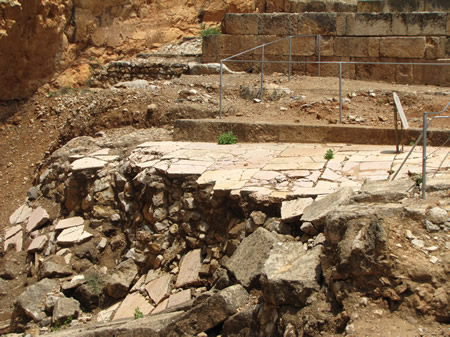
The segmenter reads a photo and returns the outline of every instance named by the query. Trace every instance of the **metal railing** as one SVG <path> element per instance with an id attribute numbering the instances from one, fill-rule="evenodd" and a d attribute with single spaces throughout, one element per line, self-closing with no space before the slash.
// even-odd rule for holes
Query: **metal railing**
<path id="1" fill-rule="evenodd" d="M 432 66 L 450 66 L 450 63 L 434 63 L 402 62 L 371 62 L 349 61 L 321 61 L 321 51 L 320 49 L 321 35 L 293 35 L 269 42 L 220 60 L 220 82 L 219 105 L 219 118 L 222 118 L 223 106 L 223 88 L 224 84 L 223 77 L 223 66 L 225 62 L 248 63 L 261 63 L 260 86 L 260 99 L 263 100 L 264 96 L 264 64 L 288 64 L 288 80 L 291 79 L 293 64 L 318 64 L 318 76 L 320 76 L 320 66 L 323 64 L 334 64 L 338 66 L 339 70 L 339 123 L 342 123 L 342 109 L 343 105 L 342 82 L 342 65 L 349 65 L 353 64 L 358 65 L 389 65 Z M 317 55 L 317 61 L 292 61 L 292 40 L 296 38 L 302 38 L 305 37 L 316 37 Z M 287 61 L 279 60 L 265 60 L 265 47 L 285 40 L 289 39 L 289 52 Z M 245 59 L 237 59 L 235 58 L 259 49 L 261 49 L 261 60 Z"/>
<path id="2" fill-rule="evenodd" d="M 427 156 L 427 130 L 430 125 L 434 119 L 445 118 L 450 118 L 450 115 L 446 115 L 440 116 L 450 107 L 450 101 L 443 110 L 439 112 L 424 112 L 423 117 L 423 130 L 422 134 L 423 138 L 422 174 L 422 199 L 426 199 L 426 188 L 427 176 L 426 178 L 427 170 L 426 166 Z M 435 115 L 428 122 L 427 115 Z M 446 144 L 450 138 L 450 135 L 449 137 L 442 146 Z M 444 157 L 443 162 L 447 158 L 448 154 Z M 440 167 L 443 164 L 441 163 Z"/>

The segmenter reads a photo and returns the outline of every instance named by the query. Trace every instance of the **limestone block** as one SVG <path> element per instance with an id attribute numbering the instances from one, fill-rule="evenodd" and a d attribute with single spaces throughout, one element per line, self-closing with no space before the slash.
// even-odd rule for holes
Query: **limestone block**
<path id="1" fill-rule="evenodd" d="M 243 240 L 229 260 L 225 263 L 225 267 L 230 271 L 243 286 L 248 287 L 254 282 L 257 282 L 261 274 L 264 263 L 269 253 L 271 248 L 277 239 L 272 233 L 260 227 L 248 237 Z"/>
<path id="2" fill-rule="evenodd" d="M 383 65 L 361 64 L 355 64 L 355 76 L 357 79 L 368 80 L 378 80 L 388 82 L 395 82 L 395 73 L 396 69 L 395 65 Z M 367 58 L 359 61 L 377 62 L 380 60 L 376 58 Z"/>
<path id="3" fill-rule="evenodd" d="M 418 36 L 423 35 L 447 35 L 447 29 L 448 13 L 400 13 L 393 15 L 393 21 L 396 27 L 401 24 L 404 24 L 406 27 L 406 35 Z M 400 35 L 404 35 L 402 31 L 400 31 Z M 401 23 L 397 23 L 398 20 Z"/>
<path id="4" fill-rule="evenodd" d="M 450 86 L 450 81 L 449 70 L 448 66 L 435 66 L 417 65 L 413 65 L 413 77 L 414 83 L 421 84 L 431 84 L 435 85 Z"/>
<path id="5" fill-rule="evenodd" d="M 167 307 L 168 308 L 174 307 L 181 304 L 188 302 L 191 300 L 191 289 L 186 289 L 171 295 L 168 300 Z"/>
<path id="6" fill-rule="evenodd" d="M 145 287 L 146 290 L 149 296 L 153 301 L 155 304 L 159 304 L 165 297 L 166 299 L 168 292 L 169 294 L 169 289 L 171 278 L 170 274 L 166 274 L 153 280 L 148 283 Z"/>
<path id="7" fill-rule="evenodd" d="M 413 66 L 409 65 L 397 65 L 396 68 L 396 82 L 399 83 L 408 84 L 413 83 Z"/>
<path id="8" fill-rule="evenodd" d="M 336 35 L 337 29 L 337 17 L 336 13 L 302 13 L 298 15 L 297 29 L 295 33 L 300 35 L 305 34 Z"/>
<path id="9" fill-rule="evenodd" d="M 45 209 L 41 208 L 43 207 L 37 207 L 31 214 L 28 220 L 27 226 L 26 227 L 26 231 L 29 232 L 33 231 L 33 230 L 37 229 L 49 220 L 49 216 Z"/>
<path id="10" fill-rule="evenodd" d="M 425 55 L 425 48 L 426 42 L 425 37 L 386 37 L 380 39 L 380 56 L 383 57 L 408 58 L 423 58 Z"/>
<path id="11" fill-rule="evenodd" d="M 270 35 L 287 36 L 292 34 L 292 23 L 291 19 L 293 18 L 293 14 L 281 13 L 275 14 L 261 14 L 259 17 L 258 35 Z"/>
<path id="12" fill-rule="evenodd" d="M 298 37 L 292 40 L 292 55 L 297 56 L 311 56 L 316 54 L 316 45 L 317 47 L 316 37 L 312 36 L 310 37 Z"/>
<path id="13" fill-rule="evenodd" d="M 222 34 L 243 35 L 258 35 L 258 26 L 259 16 L 252 14 L 237 14 L 227 13 L 223 19 L 222 28 Z"/>
<path id="14" fill-rule="evenodd" d="M 335 37 L 331 36 L 321 36 L 320 41 L 320 55 L 323 56 L 334 56 L 335 54 Z"/>
<path id="15" fill-rule="evenodd" d="M 187 286 L 196 285 L 200 285 L 201 281 L 199 276 L 199 272 L 201 268 L 201 250 L 197 249 L 189 252 L 183 257 L 180 263 L 180 271 L 177 278 L 176 285 L 177 288 Z"/>
<path id="16" fill-rule="evenodd" d="M 337 37 L 335 43 L 336 56 L 343 56 L 364 57 L 368 57 L 370 48 L 370 41 L 368 37 Z"/>
<path id="17" fill-rule="evenodd" d="M 372 57 L 379 57 L 380 55 L 380 38 L 376 37 L 369 37 L 369 56 Z"/>
<path id="18" fill-rule="evenodd" d="M 386 36 L 393 35 L 392 26 L 392 15 L 387 13 L 358 13 L 355 15 L 355 19 L 354 34 L 351 35 L 362 36 Z"/>
<path id="19" fill-rule="evenodd" d="M 338 13 L 336 19 L 336 34 L 339 36 L 349 36 L 354 35 L 355 29 L 355 14 L 353 13 Z"/>
<path id="20" fill-rule="evenodd" d="M 63 324 L 66 320 L 66 319 L 70 317 L 74 319 L 78 318 L 80 311 L 80 303 L 76 300 L 72 298 L 67 298 L 63 297 L 63 298 L 58 299 L 54 307 L 53 311 L 52 322 L 54 323 Z"/>
<path id="21" fill-rule="evenodd" d="M 154 308 L 147 300 L 147 299 L 138 292 L 134 292 L 126 296 L 126 297 L 122 302 L 116 312 L 114 316 L 113 320 L 116 320 L 124 318 L 132 318 L 138 309 L 143 315 L 147 315 L 151 313 Z"/>
<path id="22" fill-rule="evenodd" d="M 357 12 L 360 13 L 369 13 L 382 12 L 383 10 L 383 6 L 384 4 L 382 0 L 366 0 L 364 1 L 358 1 L 357 8 Z"/>

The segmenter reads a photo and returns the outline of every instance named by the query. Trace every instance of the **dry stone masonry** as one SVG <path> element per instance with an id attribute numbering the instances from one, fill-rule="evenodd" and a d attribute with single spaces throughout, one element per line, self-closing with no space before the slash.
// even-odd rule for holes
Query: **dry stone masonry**
<path id="1" fill-rule="evenodd" d="M 448 204 L 415 210 L 407 207 L 418 190 L 411 180 L 387 181 L 390 168 L 399 164 L 395 155 L 380 147 L 333 145 L 335 160 L 322 159 L 327 148 L 319 145 L 285 144 L 238 144 L 227 146 L 207 143 L 145 142 L 145 133 L 137 132 L 114 140 L 105 135 L 96 138 L 82 137 L 73 140 L 50 156 L 36 182 L 38 197 L 28 201 L 12 214 L 9 227 L 5 229 L 2 254 L 6 259 L 25 250 L 29 261 L 25 267 L 30 279 L 36 279 L 15 302 L 11 323 L 5 331 L 22 331 L 36 326 L 43 333 L 70 318 L 73 329 L 57 334 L 67 336 L 109 336 L 121 330 L 121 335 L 176 336 L 221 331 L 223 336 L 236 336 L 237 331 L 247 331 L 242 336 L 275 336 L 275 331 L 303 333 L 307 328 L 299 323 L 310 306 L 322 304 L 333 310 L 345 305 L 346 295 L 354 291 L 400 303 L 419 303 L 421 311 L 441 321 L 449 320 L 444 294 L 448 281 L 438 278 L 447 262 Z M 396 246 L 388 240 L 399 229 L 391 226 L 390 219 L 406 218 L 414 219 L 419 227 L 406 233 L 408 245 L 425 253 L 425 262 L 433 265 L 430 277 L 423 281 L 421 271 L 411 271 L 408 284 L 393 271 L 402 261 L 389 254 Z M 448 164 L 428 186 L 443 195 L 448 192 Z M 342 329 L 342 317 L 338 315 L 321 327 L 333 333 Z M 437 167 L 444 153 L 437 150 L 429 165 Z M 324 296 L 329 291 L 339 304 L 333 309 Z M 437 237 L 431 246 L 422 232 L 431 232 Z M 423 296 L 422 282 L 426 282 L 430 296 Z M 94 331 L 90 323 L 99 324 Z M 1 274 L 2 280 L 12 276 Z M 363 183 L 367 179 L 377 183 Z"/>

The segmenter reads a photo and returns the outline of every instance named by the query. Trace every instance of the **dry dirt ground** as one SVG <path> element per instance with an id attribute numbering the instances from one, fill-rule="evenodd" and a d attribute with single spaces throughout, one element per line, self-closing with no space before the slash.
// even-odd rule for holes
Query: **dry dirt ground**
<path id="1" fill-rule="evenodd" d="M 27 192 L 47 155 L 72 138 L 82 135 L 92 135 L 105 130 L 123 127 L 144 128 L 155 127 L 155 139 L 170 139 L 172 121 L 178 118 L 218 118 L 219 104 L 219 77 L 215 75 L 202 76 L 183 76 L 177 79 L 151 82 L 160 88 L 152 91 L 137 89 L 101 89 L 91 88 L 50 92 L 38 92 L 31 98 L 12 107 L 0 104 L 0 109 L 15 111 L 11 116 L 0 122 L 0 188 L 2 195 L 0 206 L 0 231 L 9 223 L 9 217 L 15 209 L 23 203 Z M 323 78 L 294 76 L 289 83 L 286 75 L 274 74 L 265 78 L 266 89 L 273 84 L 290 90 L 277 99 L 255 103 L 253 97 L 249 92 L 256 92 L 259 85 L 259 76 L 247 74 L 225 75 L 224 88 L 224 118 L 232 120 L 332 124 L 339 121 L 338 82 L 336 78 Z M 343 123 L 388 127 L 393 127 L 394 106 L 392 96 L 393 91 L 398 92 L 411 127 L 421 127 L 423 111 L 441 111 L 450 100 L 450 89 L 443 87 L 394 85 L 385 83 L 344 80 L 344 90 Z M 402 313 L 393 313 L 382 303 L 373 303 L 364 307 L 356 294 L 353 300 L 359 316 L 355 318 L 355 336 L 450 336 L 447 328 L 427 319 L 422 320 Z M 10 299 L 21 292 L 26 284 L 26 274 L 19 274 L 11 288 Z M 7 269 L 14 271 L 14 266 L 24 264 L 26 257 L 24 253 L 11 258 Z M 440 119 L 434 123 L 433 127 L 450 130 L 450 119 Z M 415 264 L 427 258 L 418 253 L 411 252 Z M 436 195 L 426 200 L 430 204 L 437 204 L 442 196 Z M 248 86 L 246 98 L 241 98 L 242 86 Z M 384 327 L 389 327 L 389 333 L 380 329 L 381 321 Z M 7 318 L 0 315 L 0 321 Z"/>

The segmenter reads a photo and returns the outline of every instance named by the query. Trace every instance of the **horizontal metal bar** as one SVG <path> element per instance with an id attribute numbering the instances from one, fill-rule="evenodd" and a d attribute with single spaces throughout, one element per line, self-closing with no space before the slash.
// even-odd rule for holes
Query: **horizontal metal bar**
<path id="1" fill-rule="evenodd" d="M 252 51 L 264 47 L 262 46 L 267 46 L 290 38 L 307 37 L 315 37 L 319 34 L 307 34 L 305 35 L 295 35 L 289 36 L 276 40 L 269 42 L 263 44 L 247 50 L 237 54 L 231 56 L 222 60 L 224 62 L 232 59 L 236 57 Z"/>
<path id="2" fill-rule="evenodd" d="M 424 112 L 424 114 L 440 114 L 446 111 L 450 105 L 450 102 L 449 102 L 442 111 L 438 112 Z M 436 116 L 433 118 L 445 118 L 450 117 L 450 116 Z"/>
<path id="3" fill-rule="evenodd" d="M 450 63 L 411 63 L 397 62 L 399 63 L 393 62 L 368 62 L 346 61 L 291 61 L 291 63 L 302 64 L 351 64 L 374 65 L 414 65 L 437 66 L 450 66 Z M 234 62 L 243 63 L 247 62 L 252 63 L 260 63 L 260 60 L 233 60 L 223 59 L 222 62 Z M 289 61 L 273 61 L 265 60 L 265 63 L 289 63 Z M 282 56 L 288 56 L 287 54 Z"/>

